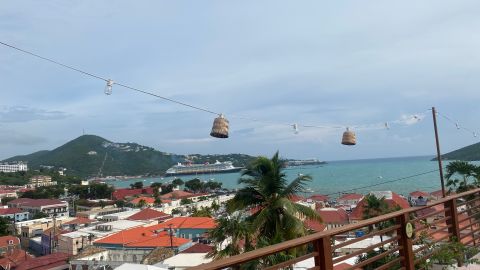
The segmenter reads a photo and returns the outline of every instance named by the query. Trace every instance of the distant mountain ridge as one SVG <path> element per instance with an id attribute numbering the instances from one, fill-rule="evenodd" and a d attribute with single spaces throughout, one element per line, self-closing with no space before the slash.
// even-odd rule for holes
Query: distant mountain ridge
<path id="1" fill-rule="evenodd" d="M 50 151 L 46 150 L 40 151 L 27 155 L 23 155 L 15 156 L 2 161 L 6 162 L 19 161 L 27 161 L 30 169 L 37 169 L 41 166 L 50 166 L 66 168 L 68 173 L 83 177 L 96 176 L 100 174 L 104 176 L 135 175 L 161 175 L 169 168 L 175 164 L 187 160 L 191 160 L 196 163 L 215 162 L 215 160 L 224 161 L 232 161 L 235 166 L 244 166 L 255 157 L 241 154 L 217 155 L 201 155 L 197 154 L 187 156 L 174 154 L 158 151 L 153 148 L 133 143 L 115 143 L 95 135 L 83 135 L 61 146 Z"/>
<path id="2" fill-rule="evenodd" d="M 451 152 L 442 155 L 442 159 L 447 160 L 458 160 L 471 161 L 475 161 L 480 160 L 480 143 L 476 143 L 471 145 L 470 145 Z"/>

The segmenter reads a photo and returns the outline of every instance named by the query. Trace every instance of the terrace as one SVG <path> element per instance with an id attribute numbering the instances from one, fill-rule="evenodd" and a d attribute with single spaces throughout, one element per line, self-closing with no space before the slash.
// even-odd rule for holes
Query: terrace
<path id="1" fill-rule="evenodd" d="M 375 262 L 389 258 L 383 265 L 377 265 L 375 269 L 404 269 L 408 270 L 419 269 L 428 269 L 424 263 L 433 255 L 435 248 L 439 243 L 451 241 L 457 239 L 466 246 L 477 247 L 479 243 L 480 189 L 470 191 L 446 197 L 431 203 L 426 206 L 413 207 L 388 214 L 330 230 L 317 233 L 235 256 L 190 268 L 190 270 L 211 270 L 232 268 L 237 270 L 251 261 L 261 261 L 270 256 L 299 247 L 306 247 L 307 252 L 287 261 L 272 265 L 266 265 L 259 268 L 272 269 L 290 269 L 300 262 L 312 260 L 312 269 L 331 270 L 335 266 L 369 252 L 376 251 L 375 255 L 353 265 L 342 269 L 360 269 Z M 341 252 L 341 249 L 366 239 L 379 236 L 383 239 L 361 249 L 349 252 Z M 407 237 L 406 227 L 408 223 L 413 226 L 414 237 Z M 369 232 L 360 237 L 348 238 L 361 230 Z M 390 226 L 380 226 L 386 222 L 390 222 Z M 372 230 L 367 230 L 371 227 L 377 228 Z"/>

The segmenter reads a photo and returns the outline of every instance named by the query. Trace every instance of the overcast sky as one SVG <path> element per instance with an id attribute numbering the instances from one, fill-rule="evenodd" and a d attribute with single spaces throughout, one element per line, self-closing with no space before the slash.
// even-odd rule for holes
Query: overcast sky
<path id="1" fill-rule="evenodd" d="M 225 114 L 231 124 L 230 139 L 216 139 L 209 136 L 214 115 L 170 103 L 115 86 L 111 97 L 104 94 L 104 82 L 59 67 L 0 45 L 0 159 L 56 147 L 85 133 L 98 135 L 116 142 L 135 142 L 172 153 L 240 153 L 271 156 L 277 149 L 285 157 L 329 160 L 424 155 L 433 155 L 435 150 L 430 108 L 434 105 L 442 113 L 458 120 L 463 126 L 480 131 L 479 111 L 480 93 L 480 1 L 464 1 L 151 1 L 59 1 L 1 1 L 0 6 L 0 40 L 116 81 Z M 296 136 L 287 124 L 340 126 L 373 124 L 402 119 L 397 126 L 392 122 L 390 129 L 357 130 L 358 145 L 353 147 L 341 146 L 342 129 L 301 128 Z M 444 153 L 480 140 L 440 118 L 440 136 Z M 410 121 L 413 114 L 424 117 L 422 121 Z M 255 122 L 239 118 L 239 116 L 266 121 Z"/>

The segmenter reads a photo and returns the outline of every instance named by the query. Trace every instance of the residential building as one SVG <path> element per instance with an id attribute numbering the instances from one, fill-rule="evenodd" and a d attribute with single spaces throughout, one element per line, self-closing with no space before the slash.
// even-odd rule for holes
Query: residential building
<path id="1" fill-rule="evenodd" d="M 15 249 L 19 249 L 20 247 L 20 240 L 18 237 L 10 236 L 3 236 L 1 237 L 0 238 L 0 256 L 4 256 L 8 253 Z"/>
<path id="2" fill-rule="evenodd" d="M 337 199 L 337 204 L 340 205 L 351 206 L 353 209 L 364 196 L 362 194 L 350 193 L 348 194 L 344 194 Z"/>
<path id="3" fill-rule="evenodd" d="M 112 197 L 116 200 L 123 200 L 127 197 L 132 197 L 136 195 L 146 194 L 150 194 L 151 196 L 154 192 L 154 189 L 150 187 L 146 188 L 138 189 L 131 189 L 127 188 L 117 189 L 112 193 Z"/>
<path id="4" fill-rule="evenodd" d="M 216 222 L 213 218 L 205 217 L 175 217 L 171 219 L 153 226 L 157 230 L 168 231 L 172 230 L 175 236 L 188 239 L 192 239 L 195 243 L 209 230 L 216 228 Z"/>
<path id="5" fill-rule="evenodd" d="M 105 215 L 108 215 L 121 212 L 126 211 L 126 209 L 120 208 L 106 208 L 102 209 L 95 209 L 87 211 L 77 212 L 76 215 L 78 217 L 90 219 L 96 219 Z"/>
<path id="6" fill-rule="evenodd" d="M 23 249 L 18 248 L 13 250 L 7 254 L 3 255 L 0 259 L 0 269 L 17 269 L 18 266 L 28 260 L 32 259 L 32 256 L 25 252 Z"/>
<path id="7" fill-rule="evenodd" d="M 91 226 L 93 224 L 98 223 L 98 221 L 96 220 L 80 217 L 74 219 L 69 221 L 62 224 L 62 229 L 71 231 L 75 231 L 81 228 L 83 228 Z"/>
<path id="8" fill-rule="evenodd" d="M 320 216 L 321 217 L 324 224 L 326 225 L 327 229 L 331 229 L 343 226 L 349 224 L 349 217 L 345 209 L 339 208 L 323 208 L 318 210 L 317 211 L 317 212 Z"/>
<path id="9" fill-rule="evenodd" d="M 24 198 L 20 198 L 11 201 L 6 204 L 10 207 L 15 207 L 24 210 L 28 211 L 32 217 L 36 214 L 40 212 L 44 213 L 52 217 L 69 217 L 68 206 L 68 202 L 63 201 L 56 199 L 36 199 Z"/>
<path id="10" fill-rule="evenodd" d="M 190 267 L 199 265 L 211 262 L 213 259 L 206 256 L 208 252 L 212 250 L 212 247 L 207 245 L 198 243 L 185 250 L 174 256 L 166 259 L 162 263 L 162 265 L 167 265 L 168 269 L 175 270 L 181 270 L 186 269 Z"/>
<path id="11" fill-rule="evenodd" d="M 28 170 L 28 167 L 26 163 L 19 162 L 17 163 L 0 163 L 0 172 L 9 173 L 13 172 L 26 171 Z"/>
<path id="12" fill-rule="evenodd" d="M 169 235 L 169 232 L 164 231 L 160 231 L 154 226 L 150 226 L 148 227 L 139 227 L 121 231 L 106 237 L 98 240 L 93 243 L 94 246 L 112 250 L 123 250 L 127 249 L 136 250 L 152 250 L 159 247 L 172 248 L 179 251 L 182 251 L 191 246 L 193 242 L 189 239 L 181 238 Z M 142 258 L 138 258 L 139 261 Z"/>
<path id="13" fill-rule="evenodd" d="M 379 199 L 384 199 L 387 204 L 390 208 L 394 208 L 405 209 L 411 207 L 407 200 L 396 193 L 391 191 L 372 191 L 368 194 L 373 195 Z M 350 216 L 350 220 L 354 223 L 363 220 L 364 210 L 367 202 L 364 197 L 357 205 Z"/>
<path id="14" fill-rule="evenodd" d="M 59 227 L 53 227 L 48 229 L 44 230 L 41 236 L 41 244 L 42 248 L 41 255 L 45 255 L 50 254 L 57 251 L 58 249 L 58 239 L 60 234 L 68 232 L 64 230 L 63 230 Z"/>
<path id="15" fill-rule="evenodd" d="M 2 202 L 3 204 L 3 199 L 6 198 L 17 198 L 18 196 L 16 190 L 5 189 L 1 189 L 0 192 L 0 199 Z"/>
<path id="16" fill-rule="evenodd" d="M 52 177 L 51 176 L 39 175 L 34 175 L 36 176 L 32 176 L 29 181 L 29 184 L 27 184 L 27 187 L 32 188 L 56 185 L 57 183 L 56 181 L 52 181 Z"/>
<path id="17" fill-rule="evenodd" d="M 11 220 L 17 222 L 28 220 L 30 215 L 28 211 L 23 210 L 19 208 L 0 208 L 0 217 L 3 217 Z"/>
<path id="18" fill-rule="evenodd" d="M 49 255 L 33 258 L 27 260 L 17 266 L 14 270 L 43 270 L 48 269 L 61 270 L 65 270 L 69 269 L 69 263 L 68 265 L 69 255 L 61 252 L 57 252 Z"/>
<path id="19" fill-rule="evenodd" d="M 168 219 L 172 218 L 172 216 L 160 211 L 158 211 L 152 208 L 146 208 L 127 218 L 129 220 L 136 220 L 151 221 L 155 220 L 159 222 L 162 222 Z"/>
<path id="20" fill-rule="evenodd" d="M 18 222 L 12 225 L 14 230 L 15 234 L 20 234 L 20 238 L 22 246 L 25 249 L 29 247 L 29 242 L 30 238 L 36 237 L 40 237 L 44 231 L 54 226 L 54 224 L 59 227 L 63 223 L 66 218 L 59 218 L 54 220 L 51 218 L 47 218 Z"/>
<path id="21" fill-rule="evenodd" d="M 130 208 L 129 210 L 116 213 L 108 214 L 109 215 L 104 215 L 98 218 L 105 222 L 109 222 L 113 221 L 122 220 L 126 219 L 135 214 L 141 211 L 140 209 L 132 209 Z"/>
<path id="22" fill-rule="evenodd" d="M 156 198 L 150 197 L 140 196 L 142 197 L 138 197 L 130 201 L 130 203 L 136 206 L 143 200 L 145 202 L 145 206 L 153 206 Z"/>

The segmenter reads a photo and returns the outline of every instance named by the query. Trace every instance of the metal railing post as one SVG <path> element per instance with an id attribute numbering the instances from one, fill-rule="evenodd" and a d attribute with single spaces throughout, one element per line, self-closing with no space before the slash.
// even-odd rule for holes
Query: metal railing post
<path id="1" fill-rule="evenodd" d="M 333 262 L 332 255 L 331 242 L 331 238 L 330 236 L 326 236 L 317 240 L 313 243 L 314 245 L 314 251 L 318 253 L 314 258 L 316 268 L 317 266 L 321 270 L 333 270 Z"/>
<path id="2" fill-rule="evenodd" d="M 399 250 L 400 256 L 404 257 L 404 260 L 401 261 L 401 265 L 407 270 L 415 270 L 414 263 L 415 257 L 412 249 L 413 241 L 412 239 L 407 237 L 406 229 L 406 225 L 409 220 L 409 213 L 405 213 L 397 217 L 396 222 L 401 227 L 397 229 L 397 234 L 401 237 L 398 241 L 402 249 Z"/>
<path id="3" fill-rule="evenodd" d="M 448 232 L 453 236 L 451 237 L 455 237 L 457 241 L 460 241 L 460 235 L 458 218 L 457 207 L 457 203 L 455 198 L 452 198 L 444 203 L 444 207 L 449 209 L 449 211 L 446 211 L 445 214 L 451 218 L 445 221 L 447 225 L 452 225 L 448 228 Z"/>

